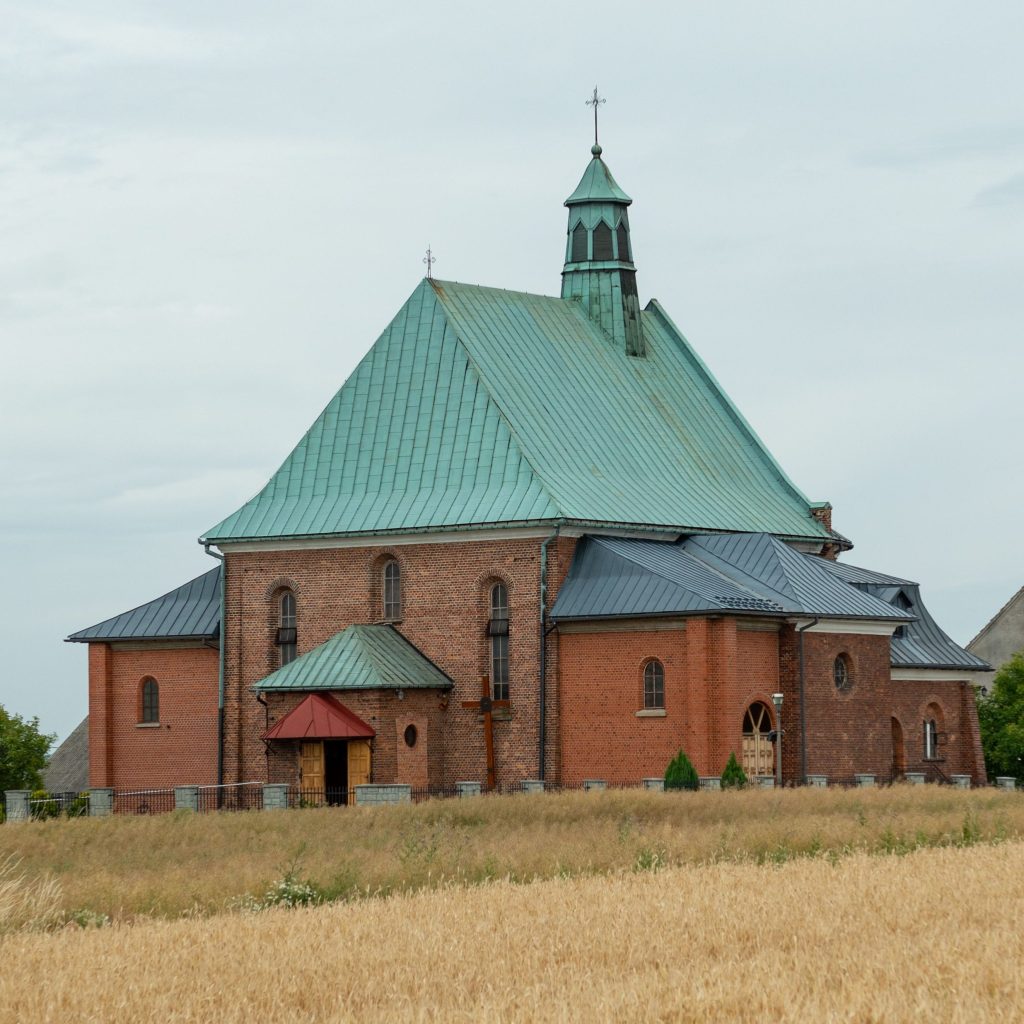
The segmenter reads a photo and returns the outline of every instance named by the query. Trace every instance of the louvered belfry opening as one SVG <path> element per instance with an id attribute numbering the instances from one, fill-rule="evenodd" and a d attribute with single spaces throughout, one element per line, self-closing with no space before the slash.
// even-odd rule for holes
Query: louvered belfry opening
<path id="1" fill-rule="evenodd" d="M 576 190 L 564 203 L 569 209 L 569 242 L 566 261 L 562 274 L 562 297 L 579 301 L 589 317 L 614 343 L 623 347 L 628 355 L 639 358 L 646 355 L 642 316 L 638 298 L 627 210 L 632 200 L 617 184 L 601 157 L 601 147 L 595 144 L 592 150 L 592 159 Z"/>

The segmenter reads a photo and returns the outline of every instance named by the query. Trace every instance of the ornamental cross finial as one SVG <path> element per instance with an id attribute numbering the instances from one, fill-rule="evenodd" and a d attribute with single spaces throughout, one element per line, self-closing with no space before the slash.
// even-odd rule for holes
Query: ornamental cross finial
<path id="1" fill-rule="evenodd" d="M 585 105 L 593 106 L 594 110 L 594 145 L 598 146 L 598 109 L 599 105 L 606 103 L 606 99 L 599 97 L 597 86 L 595 86 L 593 92 L 592 97 L 586 101 Z"/>
<path id="2" fill-rule="evenodd" d="M 425 256 L 422 261 L 427 267 L 427 278 L 432 280 L 432 265 L 436 262 L 436 258 L 432 254 L 429 244 Z"/>

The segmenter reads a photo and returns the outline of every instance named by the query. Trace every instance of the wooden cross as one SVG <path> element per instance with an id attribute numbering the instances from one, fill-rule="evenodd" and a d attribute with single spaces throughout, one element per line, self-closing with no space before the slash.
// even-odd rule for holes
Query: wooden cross
<path id="1" fill-rule="evenodd" d="M 492 700 L 489 677 L 485 675 L 481 677 L 481 698 L 477 701 L 467 701 L 462 703 L 463 708 L 476 710 L 483 715 L 487 770 L 487 790 L 493 790 L 496 784 L 496 778 L 493 737 L 493 718 L 492 713 L 494 708 L 507 708 L 511 703 L 507 700 Z"/>
<path id="2" fill-rule="evenodd" d="M 594 145 L 598 145 L 598 106 L 606 103 L 606 99 L 599 97 L 597 86 L 595 86 L 593 92 L 592 97 L 586 101 L 585 105 L 593 106 L 594 110 L 594 126 L 595 132 Z"/>

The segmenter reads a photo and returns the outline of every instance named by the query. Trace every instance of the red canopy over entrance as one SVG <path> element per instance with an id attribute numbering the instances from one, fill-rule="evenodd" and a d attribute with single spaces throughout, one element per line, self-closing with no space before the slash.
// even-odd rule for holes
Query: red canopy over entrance
<path id="1" fill-rule="evenodd" d="M 375 736 L 375 730 L 329 694 L 312 693 L 266 732 L 263 736 L 264 740 L 367 739 Z"/>

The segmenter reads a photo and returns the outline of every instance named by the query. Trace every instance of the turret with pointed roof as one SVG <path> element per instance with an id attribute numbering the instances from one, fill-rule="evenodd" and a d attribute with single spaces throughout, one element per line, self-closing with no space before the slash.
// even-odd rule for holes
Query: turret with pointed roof
<path id="1" fill-rule="evenodd" d="M 596 143 L 592 148 L 592 158 L 578 186 L 564 204 L 569 208 L 566 259 L 562 274 L 562 297 L 580 300 L 590 319 L 631 356 L 644 356 L 646 352 L 637 288 L 627 209 L 633 201 L 617 184 L 602 157 L 602 147 Z"/>

